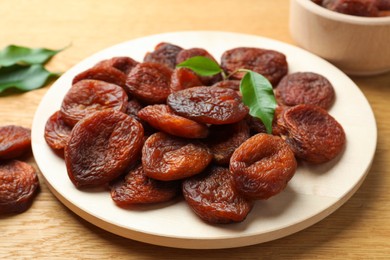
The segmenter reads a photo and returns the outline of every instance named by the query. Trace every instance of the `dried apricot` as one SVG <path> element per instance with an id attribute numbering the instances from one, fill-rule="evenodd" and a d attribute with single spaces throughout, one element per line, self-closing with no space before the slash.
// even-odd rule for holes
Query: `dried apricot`
<path id="1" fill-rule="evenodd" d="M 235 222 L 240 222 L 244 220 L 251 210 L 253 206 L 253 202 L 245 198 L 237 192 L 234 186 L 232 175 L 227 168 L 217 167 L 213 166 L 208 168 L 203 173 L 184 180 L 182 186 L 184 197 L 190 207 L 200 218 L 209 223 L 225 224 Z"/>
<path id="2" fill-rule="evenodd" d="M 221 66 L 228 75 L 234 73 L 232 76 L 233 79 L 240 79 L 244 76 L 245 72 L 235 73 L 238 69 L 248 69 L 261 74 L 269 80 L 271 84 L 275 87 L 282 78 L 286 75 L 288 71 L 288 66 L 285 54 L 276 51 L 258 48 L 238 47 L 224 52 L 221 58 Z"/>
<path id="3" fill-rule="evenodd" d="M 237 91 L 240 95 L 240 81 L 238 80 L 222 80 L 224 81 L 220 81 L 214 84 L 213 86 L 218 87 L 224 88 L 228 88 Z"/>
<path id="4" fill-rule="evenodd" d="M 77 188 L 100 186 L 105 184 L 121 175 L 129 167 L 139 159 L 143 141 L 143 127 L 137 120 L 121 112 L 110 109 L 96 112 L 86 117 L 77 123 L 72 130 L 69 142 L 65 149 L 65 161 L 69 177 Z"/>
<path id="5" fill-rule="evenodd" d="M 335 99 L 335 94 L 334 89 L 331 83 L 323 76 L 316 73 L 310 72 L 298 72 L 287 75 L 282 79 L 274 90 L 276 99 L 281 105 L 288 106 L 294 106 L 300 104 L 310 104 L 319 106 L 325 109 L 329 109 L 333 103 Z"/>
<path id="6" fill-rule="evenodd" d="M 234 181 L 236 189 L 244 196 L 251 199 L 266 199 L 279 193 L 287 186 L 288 181 L 292 178 L 296 171 L 297 165 L 294 154 L 282 138 L 266 134 L 261 133 L 255 135 L 248 139 L 236 149 L 231 158 L 230 163 L 230 170 L 233 174 Z"/>
<path id="7" fill-rule="evenodd" d="M 211 87 L 202 86 L 200 87 L 195 87 L 172 93 L 167 97 L 167 104 L 172 108 L 174 112 L 182 116 L 204 124 L 231 124 L 242 120 L 248 113 L 248 108 L 242 103 L 241 98 L 235 91 L 227 88 Z"/>
<path id="8" fill-rule="evenodd" d="M 119 70 L 113 67 L 107 66 L 103 64 L 104 65 L 97 65 L 78 74 L 73 78 L 72 85 L 73 85 L 82 80 L 90 79 L 91 80 L 98 80 L 117 85 L 121 87 L 124 87 L 126 82 L 126 74 Z"/>
<path id="9" fill-rule="evenodd" d="M 142 165 L 139 165 L 128 173 L 124 178 L 114 183 L 111 188 L 111 196 L 116 205 L 122 207 L 126 207 L 137 204 L 146 204 L 164 202 L 171 200 L 179 194 L 180 182 L 174 181 L 161 181 L 150 178 L 144 174 Z"/>
<path id="10" fill-rule="evenodd" d="M 152 135 L 146 140 L 142 150 L 142 164 L 146 175 L 152 178 L 165 181 L 183 179 L 201 172 L 208 166 L 212 159 L 212 155 L 207 147 L 200 143 L 195 141 L 190 142 L 188 140 L 168 135 L 162 132 L 159 132 Z"/>
<path id="11" fill-rule="evenodd" d="M 31 130 L 20 126 L 11 125 L 7 125 L 9 126 L 4 126 L 0 127 L 0 159 L 10 159 L 18 157 L 22 155 L 31 150 Z"/>
<path id="12" fill-rule="evenodd" d="M 129 74 L 127 78 L 126 85 L 126 90 L 132 95 L 139 100 L 148 104 L 152 104 L 165 103 L 167 97 L 170 93 L 170 84 L 171 80 L 172 70 L 166 66 L 162 64 L 156 63 L 145 62 L 137 65 Z"/>
<path id="13" fill-rule="evenodd" d="M 174 92 L 193 87 L 197 86 L 201 86 L 203 85 L 199 78 L 193 71 L 186 68 L 176 68 L 173 72 L 171 79 L 171 83 L 170 86 L 171 92 Z"/>
<path id="14" fill-rule="evenodd" d="M 176 61 L 177 64 L 179 64 L 190 58 L 197 56 L 202 56 L 210 59 L 216 62 L 217 63 L 216 59 L 206 50 L 202 48 L 191 48 L 189 49 L 184 49 L 178 53 Z M 210 86 L 217 82 L 222 80 L 222 78 L 221 74 L 215 74 L 217 75 L 207 76 L 201 76 L 199 77 L 201 81 L 203 83 L 202 85 Z"/>
<path id="15" fill-rule="evenodd" d="M 143 108 L 142 104 L 135 99 L 133 98 L 129 100 L 127 105 L 126 114 L 127 114 L 134 117 L 138 120 L 139 120 L 138 116 L 138 112 Z"/>
<path id="16" fill-rule="evenodd" d="M 169 43 L 163 42 L 162 42 L 155 46 L 154 52 L 147 52 L 144 58 L 144 62 L 147 62 L 160 63 L 165 65 L 172 69 L 174 69 L 176 65 L 176 58 L 178 54 L 182 49 L 181 47 Z"/>
<path id="17" fill-rule="evenodd" d="M 286 141 L 297 157 L 298 157 L 312 163 L 322 163 L 330 161 L 341 153 L 345 145 L 346 139 L 345 133 L 341 125 L 325 110 L 317 106 L 309 105 L 298 105 L 286 110 L 283 114 L 283 126 L 286 133 Z"/>
<path id="18" fill-rule="evenodd" d="M 122 88 L 117 85 L 97 80 L 82 80 L 72 86 L 63 99 L 60 111 L 62 119 L 69 125 L 72 126 L 87 115 L 100 110 L 107 109 L 114 109 L 122 112 L 126 112 L 128 98 L 126 93 Z"/>
<path id="19" fill-rule="evenodd" d="M 39 182 L 37 174 L 34 168 L 27 163 L 15 160 L 5 162 L 0 162 L 0 214 L 9 213 L 20 213 L 26 211 L 30 206 L 38 190 L 39 186 Z"/>
<path id="20" fill-rule="evenodd" d="M 214 125 L 210 126 L 210 134 L 206 141 L 206 143 L 210 149 L 213 155 L 214 160 L 217 164 L 222 165 L 228 165 L 230 160 L 231 156 L 236 149 L 240 145 L 246 140 L 250 137 L 250 130 L 248 125 L 245 120 L 243 120 L 237 123 L 226 125 Z"/>
<path id="21" fill-rule="evenodd" d="M 59 111 L 56 111 L 47 121 L 45 126 L 44 137 L 47 143 L 52 149 L 57 150 L 63 150 L 67 144 L 69 140 L 72 127 L 71 127 L 64 122 Z"/>
<path id="22" fill-rule="evenodd" d="M 171 108 L 166 105 L 161 104 L 159 105 L 153 105 L 147 106 L 139 111 L 138 115 L 141 120 L 145 121 L 153 127 L 159 130 L 172 135 L 181 137 L 186 138 L 203 138 L 207 137 L 208 133 L 208 128 L 206 125 L 198 123 L 194 121 L 175 114 Z"/>
<path id="23" fill-rule="evenodd" d="M 120 57 L 115 57 L 98 62 L 95 66 L 100 67 L 98 66 L 103 66 L 112 67 L 119 70 L 125 74 L 127 75 L 139 62 L 135 61 L 135 60 L 129 57 L 123 56 L 118 56 Z"/>

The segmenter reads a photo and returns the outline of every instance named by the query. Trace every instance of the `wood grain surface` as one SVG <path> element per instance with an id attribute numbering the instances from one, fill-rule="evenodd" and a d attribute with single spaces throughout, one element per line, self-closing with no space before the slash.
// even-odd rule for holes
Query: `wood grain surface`
<path id="1" fill-rule="evenodd" d="M 61 204 L 49 190 L 41 177 L 41 190 L 31 208 L 23 214 L 0 216 L 0 259 L 198 259 L 390 259 L 390 111 L 390 72 L 384 75 L 369 77 L 352 77 L 372 106 L 377 121 L 378 135 L 378 145 L 372 167 L 365 181 L 355 195 L 333 214 L 309 228 L 284 238 L 262 244 L 240 248 L 217 250 L 189 250 L 161 247 L 138 242 L 111 234 L 85 221 Z M 0 5 L 0 49 L 10 44 L 58 49 L 69 46 L 52 59 L 47 66 L 50 70 L 63 72 L 90 55 L 102 49 L 121 42 L 156 33 L 190 30 L 219 30 L 259 35 L 294 44 L 288 30 L 289 4 L 288 0 L 243 0 L 239 1 L 203 0 L 191 1 L 169 0 L 162 1 L 154 0 L 137 1 L 129 0 L 70 0 L 66 1 L 52 0 L 1 0 Z M 31 127 L 35 111 L 43 96 L 50 87 L 50 83 L 43 88 L 26 93 L 8 92 L 0 96 L 0 125 L 14 124 Z M 33 156 L 24 158 L 36 167 Z"/>

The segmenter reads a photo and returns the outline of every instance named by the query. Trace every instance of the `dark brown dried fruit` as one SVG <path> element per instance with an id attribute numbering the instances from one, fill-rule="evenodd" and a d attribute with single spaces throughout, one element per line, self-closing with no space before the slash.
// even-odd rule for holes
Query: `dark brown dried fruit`
<path id="1" fill-rule="evenodd" d="M 284 130 L 286 131 L 286 141 L 293 151 L 296 156 L 309 162 L 314 163 L 322 163 L 330 161 L 341 153 L 345 145 L 346 139 L 344 131 L 341 125 L 325 110 L 319 107 L 310 105 L 298 105 L 285 111 L 282 118 Z"/>
<path id="2" fill-rule="evenodd" d="M 390 0 L 376 0 L 376 4 L 379 10 L 390 10 Z"/>
<path id="3" fill-rule="evenodd" d="M 200 123 L 209 124 L 229 124 L 241 121 L 248 113 L 248 108 L 242 103 L 241 98 L 234 90 L 216 87 L 206 87 L 195 87 L 172 93 L 168 96 L 167 103 L 174 111 L 176 113 L 184 117 L 189 118 Z"/>
<path id="4" fill-rule="evenodd" d="M 263 122 L 259 118 L 251 116 L 249 113 L 245 119 L 250 128 L 250 131 L 252 135 L 260 133 L 267 133 L 266 128 Z M 277 105 L 274 112 L 274 116 L 272 124 L 272 134 L 274 135 L 278 135 L 280 136 L 282 132 L 280 123 L 280 119 L 281 115 L 284 110 L 284 107 L 278 106 Z"/>
<path id="5" fill-rule="evenodd" d="M 216 87 L 227 88 L 234 90 L 238 92 L 240 92 L 240 80 L 225 80 L 218 82 L 213 85 L 214 86 Z"/>
<path id="6" fill-rule="evenodd" d="M 378 16 L 378 9 L 376 0 L 323 0 L 322 5 L 324 7 L 330 10 L 341 13 L 346 14 L 358 16 L 362 16 L 373 17 Z"/>
<path id="7" fill-rule="evenodd" d="M 249 213 L 253 206 L 253 202 L 246 199 L 236 192 L 233 181 L 232 175 L 227 168 L 217 167 L 209 167 L 204 173 L 190 178 L 183 181 L 183 195 L 189 205 L 192 209 L 200 218 L 209 223 L 218 223 L 223 224 L 243 221 Z"/>
<path id="8" fill-rule="evenodd" d="M 37 174 L 34 168 L 27 163 L 15 160 L 5 162 L 0 162 L 0 214 L 11 213 L 20 213 L 26 211 L 30 206 L 39 188 L 39 182 Z"/>
<path id="9" fill-rule="evenodd" d="M 161 132 L 159 132 L 150 136 L 145 143 L 142 150 L 142 164 L 146 175 L 152 178 L 165 181 L 182 179 L 200 173 L 208 166 L 212 159 L 212 155 L 206 146 L 198 142 L 193 142 L 180 138 L 171 136 Z"/>
<path id="10" fill-rule="evenodd" d="M 169 106 L 161 104 L 162 105 L 151 105 L 146 107 L 139 111 L 138 115 L 140 119 L 144 120 L 153 127 L 159 130 L 172 135 L 181 137 L 186 138 L 203 138 L 207 137 L 208 133 L 208 128 L 206 125 L 198 123 L 194 121 L 175 114 Z"/>
<path id="11" fill-rule="evenodd" d="M 122 88 L 117 85 L 97 80 L 82 80 L 72 86 L 64 98 L 60 110 L 62 118 L 68 125 L 73 126 L 80 120 L 87 115 L 100 110 L 109 109 L 114 109 L 123 112 L 125 112 L 127 108 L 127 102 L 128 98 L 126 93 Z"/>
<path id="12" fill-rule="evenodd" d="M 144 62 L 137 65 L 129 74 L 127 78 L 126 85 L 126 90 L 132 95 L 141 101 L 148 104 L 152 104 L 165 103 L 167 97 L 170 93 L 170 83 L 172 72 L 172 70 L 166 66 L 162 64 L 156 63 L 149 63 Z"/>
<path id="13" fill-rule="evenodd" d="M 261 133 L 253 136 L 242 144 L 233 154 L 230 161 L 230 170 L 233 174 L 236 189 L 244 196 L 251 199 L 266 199 L 279 193 L 286 188 L 288 182 L 293 176 L 296 170 L 297 165 L 294 154 L 284 140 L 279 137 Z"/>
<path id="14" fill-rule="evenodd" d="M 245 120 L 243 120 L 237 123 L 226 125 L 214 125 L 210 126 L 210 136 L 207 138 L 206 143 L 210 149 L 213 155 L 214 160 L 217 164 L 222 165 L 228 165 L 232 154 L 242 143 L 250 137 L 250 132 L 249 127 Z"/>
<path id="15" fill-rule="evenodd" d="M 182 49 L 181 47 L 169 43 L 163 42 L 155 46 L 155 48 L 153 52 L 146 53 L 145 57 L 144 58 L 144 62 L 147 62 L 160 63 L 165 65 L 172 69 L 174 69 L 176 65 L 176 58 L 178 54 Z"/>
<path id="16" fill-rule="evenodd" d="M 87 70 L 82 72 L 75 76 L 72 82 L 72 86 L 73 85 L 82 80 L 89 79 L 94 80 L 98 80 L 117 85 L 121 87 L 124 87 L 126 82 L 126 74 L 119 70 L 113 67 L 102 65 L 95 65 L 95 66 Z"/>
<path id="17" fill-rule="evenodd" d="M 65 161 L 69 176 L 74 185 L 79 188 L 99 186 L 103 185 L 116 178 L 123 173 L 129 167 L 139 159 L 141 149 L 143 142 L 143 127 L 137 120 L 121 112 L 109 109 L 97 112 L 83 119 L 73 128 L 69 142 L 65 149 Z"/>
<path id="18" fill-rule="evenodd" d="M 0 159 L 10 159 L 18 157 L 22 155 L 31 150 L 31 130 L 20 126 L 11 125 L 7 125 L 9 126 L 4 126 L 0 127 Z"/>
<path id="19" fill-rule="evenodd" d="M 145 204 L 165 202 L 171 200 L 179 194 L 180 182 L 174 181 L 161 181 L 150 178 L 145 175 L 142 165 L 140 165 L 132 170 L 122 179 L 114 183 L 111 188 L 111 196 L 116 205 L 122 207 L 126 207 L 137 204 Z"/>
<path id="20" fill-rule="evenodd" d="M 122 72 L 127 75 L 139 62 L 136 61 L 129 57 L 123 56 L 119 56 L 121 57 L 115 57 L 98 62 L 95 66 L 100 67 L 98 66 L 103 66 L 112 67 L 121 71 Z"/>
<path id="21" fill-rule="evenodd" d="M 176 63 L 179 64 L 190 58 L 197 56 L 202 56 L 210 59 L 218 63 L 214 57 L 206 50 L 202 48 L 191 48 L 189 49 L 183 49 L 177 56 Z M 221 74 L 215 74 L 217 75 L 207 76 L 201 76 L 199 77 L 203 85 L 209 86 L 214 84 L 217 82 L 222 80 L 222 78 Z"/>
<path id="22" fill-rule="evenodd" d="M 63 150 L 67 144 L 69 140 L 72 127 L 71 127 L 64 122 L 61 116 L 59 111 L 56 111 L 47 121 L 45 126 L 44 137 L 47 143 L 52 149 L 57 150 Z"/>
<path id="23" fill-rule="evenodd" d="M 319 106 L 325 109 L 329 109 L 333 103 L 335 99 L 335 94 L 334 89 L 331 83 L 323 76 L 316 73 L 308 72 L 297 72 L 285 76 L 280 82 L 274 90 L 276 98 L 279 104 L 286 106 L 294 106 L 300 104 L 310 104 Z"/>
<path id="24" fill-rule="evenodd" d="M 203 85 L 199 78 L 193 71 L 186 68 L 176 68 L 173 72 L 171 79 L 171 83 L 170 86 L 171 92 L 174 92 L 193 87 L 197 86 L 201 86 Z"/>
<path id="25" fill-rule="evenodd" d="M 144 107 L 135 99 L 130 99 L 128 102 L 127 106 L 126 113 L 127 114 L 134 117 L 138 120 L 139 120 L 138 116 L 138 112 Z"/>
<path id="26" fill-rule="evenodd" d="M 287 61 L 285 55 L 277 51 L 258 48 L 239 47 L 224 52 L 221 58 L 221 66 L 227 74 L 230 74 L 237 71 L 239 69 L 246 69 L 251 70 L 260 74 L 267 78 L 275 88 L 279 81 L 287 74 L 288 70 L 288 66 Z M 237 79 L 241 79 L 245 74 L 245 72 L 238 73 L 234 73 L 231 78 Z"/>

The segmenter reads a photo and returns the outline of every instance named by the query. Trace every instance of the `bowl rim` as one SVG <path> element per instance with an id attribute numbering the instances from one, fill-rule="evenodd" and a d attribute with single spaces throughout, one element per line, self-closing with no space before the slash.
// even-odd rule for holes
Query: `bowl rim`
<path id="1" fill-rule="evenodd" d="M 364 17 L 351 15 L 335 12 L 318 5 L 310 0 L 290 0 L 295 1 L 303 7 L 311 12 L 323 17 L 327 19 L 330 19 L 347 23 L 356 24 L 366 25 L 370 26 L 383 25 L 390 25 L 390 16 L 384 17 Z"/>

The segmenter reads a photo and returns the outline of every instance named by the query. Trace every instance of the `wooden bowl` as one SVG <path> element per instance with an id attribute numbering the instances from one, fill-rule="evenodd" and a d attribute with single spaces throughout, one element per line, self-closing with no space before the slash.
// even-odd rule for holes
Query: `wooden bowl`
<path id="1" fill-rule="evenodd" d="M 332 11 L 318 5 L 309 0 L 290 0 L 290 29 L 291 35 L 298 45 L 319 56 L 331 62 L 349 75 L 372 75 L 379 74 L 390 71 L 390 16 L 386 17 L 361 17 L 343 14 Z"/>

